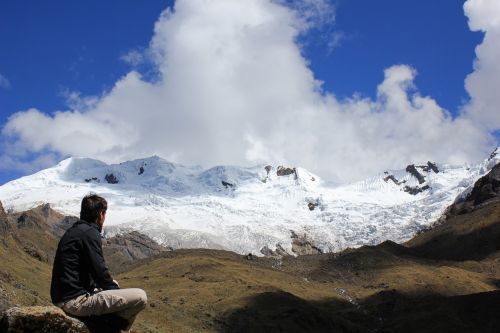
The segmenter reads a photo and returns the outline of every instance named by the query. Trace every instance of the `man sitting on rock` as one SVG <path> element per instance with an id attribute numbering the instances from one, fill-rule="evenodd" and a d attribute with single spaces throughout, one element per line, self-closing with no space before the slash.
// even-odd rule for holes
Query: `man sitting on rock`
<path id="1" fill-rule="evenodd" d="M 93 194 L 83 198 L 81 205 L 80 220 L 65 232 L 58 245 L 53 267 L 51 287 L 51 294 L 52 302 L 70 315 L 82 317 L 108 315 L 118 320 L 113 320 L 116 329 L 128 331 L 140 311 L 144 309 L 147 301 L 146 293 L 141 289 L 133 288 L 121 289 L 116 281 L 112 279 L 103 257 L 101 237 L 101 231 L 106 217 L 107 203 L 105 199 L 97 195 Z"/>

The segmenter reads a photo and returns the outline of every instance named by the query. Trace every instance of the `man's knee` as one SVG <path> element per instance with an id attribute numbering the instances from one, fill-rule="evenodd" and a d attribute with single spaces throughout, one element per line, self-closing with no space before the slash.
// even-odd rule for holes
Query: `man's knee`
<path id="1" fill-rule="evenodd" d="M 147 295 L 145 291 L 141 289 L 137 289 L 139 290 L 137 291 L 139 300 L 138 299 L 139 306 L 142 310 L 143 309 L 146 307 L 147 301 Z"/>

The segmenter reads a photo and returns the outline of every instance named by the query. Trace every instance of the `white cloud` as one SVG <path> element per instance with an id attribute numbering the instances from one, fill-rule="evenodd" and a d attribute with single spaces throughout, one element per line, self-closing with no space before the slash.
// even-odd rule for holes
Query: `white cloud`
<path id="1" fill-rule="evenodd" d="M 144 53 L 137 50 L 131 50 L 123 55 L 119 58 L 123 61 L 134 67 L 136 67 L 145 62 L 146 60 Z"/>
<path id="2" fill-rule="evenodd" d="M 11 85 L 9 80 L 6 77 L 0 73 L 0 88 L 10 88 Z"/>
<path id="3" fill-rule="evenodd" d="M 468 116 L 454 118 L 431 97 L 421 96 L 414 84 L 416 71 L 408 65 L 397 65 L 387 69 L 376 99 L 355 97 L 341 102 L 331 94 L 321 92 L 321 83 L 315 79 L 297 43 L 297 37 L 312 27 L 313 17 L 321 23 L 326 19 L 304 10 L 303 3 L 319 5 L 327 1 L 298 1 L 291 7 L 284 6 L 283 1 L 257 0 L 236 1 L 232 0 L 178 0 L 174 10 L 165 10 L 155 25 L 154 34 L 148 50 L 159 73 L 159 80 L 147 83 L 137 72 L 132 71 L 117 82 L 113 88 L 86 108 L 77 108 L 49 116 L 34 109 L 14 114 L 4 127 L 3 134 L 28 151 L 50 151 L 65 155 L 82 155 L 113 162 L 155 154 L 184 163 L 209 165 L 224 164 L 286 163 L 303 166 L 327 178 L 359 179 L 388 167 L 398 167 L 412 161 L 420 162 L 430 160 L 459 163 L 482 158 L 489 152 L 489 135 Z"/>
<path id="4" fill-rule="evenodd" d="M 471 98 L 470 102 L 464 109 L 467 116 L 491 130 L 500 129 L 500 63 L 500 1 L 496 0 L 468 0 L 464 5 L 464 10 L 469 19 L 469 25 L 471 30 L 476 31 L 482 31 L 485 33 L 483 42 L 476 49 L 476 58 L 474 64 L 474 72 L 469 75 L 466 80 L 466 88 Z"/>

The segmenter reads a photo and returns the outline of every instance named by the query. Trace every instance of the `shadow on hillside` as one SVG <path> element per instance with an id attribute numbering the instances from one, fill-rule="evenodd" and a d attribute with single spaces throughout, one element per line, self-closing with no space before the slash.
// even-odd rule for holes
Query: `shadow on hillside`
<path id="1" fill-rule="evenodd" d="M 250 300 L 247 306 L 236 310 L 219 319 L 220 333 L 239 332 L 454 332 L 497 332 L 500 325 L 500 291 L 459 296 L 447 297 L 436 295 L 430 295 L 409 297 L 392 290 L 381 292 L 361 302 L 358 306 L 335 299 L 310 302 L 283 291 L 260 294 Z"/>

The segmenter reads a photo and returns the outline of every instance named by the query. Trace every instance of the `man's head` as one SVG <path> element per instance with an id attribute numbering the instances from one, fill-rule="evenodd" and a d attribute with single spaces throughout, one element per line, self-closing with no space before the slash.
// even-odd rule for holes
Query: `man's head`
<path id="1" fill-rule="evenodd" d="M 107 201 L 103 198 L 95 194 L 91 194 L 84 197 L 81 204 L 80 219 L 86 221 L 90 223 L 97 223 L 102 229 L 107 208 Z"/>

